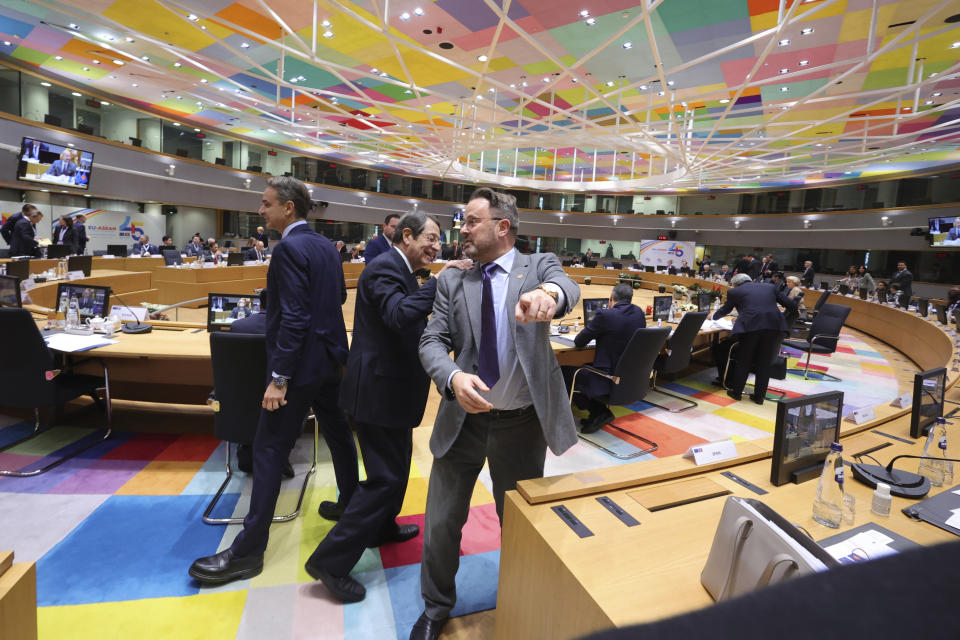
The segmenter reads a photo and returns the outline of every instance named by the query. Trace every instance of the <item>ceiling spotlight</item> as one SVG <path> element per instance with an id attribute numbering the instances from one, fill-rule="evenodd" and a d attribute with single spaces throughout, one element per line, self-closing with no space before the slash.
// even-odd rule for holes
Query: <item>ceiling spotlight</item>
<path id="1" fill-rule="evenodd" d="M 200 130 L 201 129 L 197 128 L 192 129 L 196 132 L 200 132 Z"/>
<path id="2" fill-rule="evenodd" d="M 323 20 L 320 24 L 321 24 L 321 26 L 325 28 L 329 28 L 331 25 L 331 23 L 327 20 Z"/>
<path id="3" fill-rule="evenodd" d="M 150 60 L 149 56 L 145 55 L 143 56 L 141 56 L 141 60 L 146 61 L 150 61 Z"/>
<path id="4" fill-rule="evenodd" d="M 543 79 L 542 77 L 542 82 L 545 83 L 549 83 L 550 80 L 549 77 L 544 77 Z"/>
<path id="5" fill-rule="evenodd" d="M 246 189 L 249 189 L 252 183 L 252 181 L 250 178 L 246 178 L 243 180 L 243 184 Z"/>
<path id="6" fill-rule="evenodd" d="M 785 92 L 789 91 L 789 87 L 783 86 L 779 88 L 781 92 Z"/>
<path id="7" fill-rule="evenodd" d="M 623 49 L 628 49 L 626 50 L 632 49 L 632 42 L 626 42 L 622 44 Z"/>
<path id="8" fill-rule="evenodd" d="M 179 68 L 182 66 L 181 63 L 177 62 L 174 62 L 173 65 L 174 68 Z"/>
<path id="9" fill-rule="evenodd" d="M 814 28 L 810 27 L 806 28 L 804 28 L 800 30 L 801 35 L 808 35 L 814 32 Z"/>
<path id="10" fill-rule="evenodd" d="M 670 223 L 671 223 L 671 227 L 675 227 L 677 222 L 676 220 L 671 220 Z"/>
<path id="11" fill-rule="evenodd" d="M 195 22 L 199 20 L 199 17 L 192 13 L 188 15 L 187 19 L 192 22 Z"/>
<path id="12" fill-rule="evenodd" d="M 527 87 L 528 85 L 529 84 L 525 81 L 524 80 L 521 84 L 522 87 Z"/>
<path id="13" fill-rule="evenodd" d="M 136 88 L 137 87 L 140 85 L 137 83 L 132 83 L 132 87 Z"/>
<path id="14" fill-rule="evenodd" d="M 955 49 L 960 48 L 960 41 L 952 43 L 950 48 Z"/>
<path id="15" fill-rule="evenodd" d="M 90 71 L 89 67 L 83 67 L 82 69 L 83 71 L 88 72 Z"/>
<path id="16" fill-rule="evenodd" d="M 91 61 L 93 62 L 91 63 L 96 64 L 100 64 L 100 61 L 96 59 L 95 59 Z"/>
<path id="17" fill-rule="evenodd" d="M 124 61 L 117 59 L 113 59 L 112 61 L 114 65 L 122 66 L 124 63 Z"/>
<path id="18" fill-rule="evenodd" d="M 943 94 L 940 92 L 935 92 L 931 94 L 934 97 L 939 97 Z"/>
<path id="19" fill-rule="evenodd" d="M 49 87 L 53 86 L 49 83 L 44 81 L 43 80 L 40 84 L 45 87 Z"/>
<path id="20" fill-rule="evenodd" d="M 812 221 L 808 219 L 804 219 L 806 220 L 803 220 L 803 225 L 804 229 L 809 229 L 812 225 Z"/>
<path id="21" fill-rule="evenodd" d="M 739 229 L 741 225 L 741 221 L 737 220 L 735 220 L 734 223 L 734 227 L 737 229 Z"/>
<path id="22" fill-rule="evenodd" d="M 399 16 L 401 20 L 406 21 L 410 20 L 411 16 L 408 12 L 403 12 Z"/>
<path id="23" fill-rule="evenodd" d="M 590 14 L 589 10 L 581 10 L 578 15 L 582 18 L 586 18 L 590 16 Z"/>
<path id="24" fill-rule="evenodd" d="M 244 42 L 240 44 L 240 47 L 246 49 L 244 48 L 248 48 L 252 45 L 248 44 L 250 43 Z"/>
<path id="25" fill-rule="evenodd" d="M 82 94 L 78 92 L 72 92 L 71 95 L 75 97 L 82 97 Z"/>
<path id="26" fill-rule="evenodd" d="M 585 20 L 585 24 L 588 26 L 592 26 L 596 24 L 596 19 L 591 17 Z"/>
<path id="27" fill-rule="evenodd" d="M 789 68 L 783 68 L 779 70 L 779 74 L 785 74 L 789 73 Z"/>
<path id="28" fill-rule="evenodd" d="M 889 226 L 892 224 L 892 220 L 887 216 L 882 216 L 881 219 L 882 226 Z"/>
<path id="29" fill-rule="evenodd" d="M 730 99 L 726 98 L 724 98 L 719 100 L 719 103 L 724 104 L 729 103 L 730 101 Z"/>
<path id="30" fill-rule="evenodd" d="M 79 26 L 73 23 L 69 23 L 68 27 L 73 30 L 77 30 Z"/>
<path id="31" fill-rule="evenodd" d="M 648 85 L 640 85 L 639 88 L 641 90 L 648 90 Z"/>
<path id="32" fill-rule="evenodd" d="M 934 104 L 934 101 L 932 100 L 926 100 L 924 104 L 928 106 Z"/>
<path id="33" fill-rule="evenodd" d="M 11 43 L 12 42 L 4 40 L 6 41 L 3 41 L 3 45 L 6 46 L 11 46 Z"/>
<path id="34" fill-rule="evenodd" d="M 57 61 L 63 60 L 63 57 L 58 55 L 56 57 L 55 55 L 55 60 L 59 60 Z"/>
<path id="35" fill-rule="evenodd" d="M 424 16 L 424 11 L 421 7 L 416 7 L 413 11 L 414 15 L 420 16 Z"/>
<path id="36" fill-rule="evenodd" d="M 572 83 L 578 83 L 578 79 L 576 78 L 572 78 Z"/>
<path id="37" fill-rule="evenodd" d="M 328 39 L 333 37 L 333 32 L 329 30 L 327 30 L 322 34 L 324 38 L 328 38 Z"/>
<path id="38" fill-rule="evenodd" d="M 177 127 L 181 126 L 180 123 L 177 122 L 173 122 L 172 125 Z"/>
<path id="39" fill-rule="evenodd" d="M 111 103 L 110 102 L 101 100 L 100 103 L 103 106 L 110 106 Z"/>
<path id="40" fill-rule="evenodd" d="M 667 85 L 672 87 L 673 86 L 675 85 L 675 82 L 671 80 L 669 81 L 667 81 Z"/>
<path id="41" fill-rule="evenodd" d="M 492 87 L 488 89 L 488 93 L 495 93 L 495 88 Z"/>
<path id="42" fill-rule="evenodd" d="M 798 62 L 798 66 L 808 66 L 809 64 L 809 60 L 801 60 Z"/>
<path id="43" fill-rule="evenodd" d="M 204 78 L 203 78 L 199 80 L 201 81 L 199 82 L 204 83 L 208 83 L 208 80 Z"/>
<path id="44" fill-rule="evenodd" d="M 127 37 L 125 38 L 126 42 L 130 43 L 134 43 L 135 41 L 134 39 L 130 37 Z"/>
<path id="45" fill-rule="evenodd" d="M 788 39 L 783 39 L 778 42 L 778 46 L 785 46 L 789 45 L 791 41 Z"/>

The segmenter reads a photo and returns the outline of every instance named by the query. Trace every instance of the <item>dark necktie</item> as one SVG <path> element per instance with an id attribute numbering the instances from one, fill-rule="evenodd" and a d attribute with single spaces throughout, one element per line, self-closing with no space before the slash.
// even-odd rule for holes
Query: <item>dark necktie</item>
<path id="1" fill-rule="evenodd" d="M 499 267 L 495 262 L 489 262 L 483 268 L 481 315 L 481 333 L 479 353 L 479 376 L 489 388 L 493 388 L 500 376 L 497 343 L 496 316 L 494 306 L 492 286 L 492 277 Z"/>

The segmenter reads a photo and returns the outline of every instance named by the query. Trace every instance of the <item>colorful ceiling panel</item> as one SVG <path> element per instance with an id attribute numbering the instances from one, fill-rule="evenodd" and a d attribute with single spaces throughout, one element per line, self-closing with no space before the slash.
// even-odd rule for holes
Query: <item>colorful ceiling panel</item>
<path id="1" fill-rule="evenodd" d="M 191 124 L 308 154 L 408 173 L 548 189 L 612 191 L 720 189 L 805 184 L 934 169 L 960 163 L 960 7 L 955 0 L 667 0 L 438 0 L 113 0 L 0 0 L 0 54 L 38 71 Z"/>

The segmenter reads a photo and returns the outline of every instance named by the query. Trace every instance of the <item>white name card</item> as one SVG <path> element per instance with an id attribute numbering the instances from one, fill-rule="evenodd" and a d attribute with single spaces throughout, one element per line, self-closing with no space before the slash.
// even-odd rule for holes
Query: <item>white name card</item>
<path id="1" fill-rule="evenodd" d="M 113 259 L 117 256 L 115 256 L 111 254 L 105 254 L 99 257 L 101 257 L 104 259 Z"/>
<path id="2" fill-rule="evenodd" d="M 83 270 L 76 270 L 74 271 L 69 271 L 66 278 L 70 281 L 81 279 L 85 277 Z"/>
<path id="3" fill-rule="evenodd" d="M 113 306 L 111 310 L 111 314 L 115 313 L 119 316 L 121 320 L 142 322 L 145 320 L 147 313 L 147 309 L 142 307 Z"/>
<path id="4" fill-rule="evenodd" d="M 683 457 L 693 457 L 694 461 L 697 466 L 733 459 L 737 457 L 737 452 L 734 441 L 726 440 L 698 445 L 689 448 Z"/>
<path id="5" fill-rule="evenodd" d="M 244 260 L 243 262 L 243 266 L 255 266 L 259 263 L 255 260 Z"/>
<path id="6" fill-rule="evenodd" d="M 203 263 L 202 264 L 202 268 L 214 268 L 218 265 L 212 262 L 205 262 Z"/>
<path id="7" fill-rule="evenodd" d="M 901 395 L 894 399 L 890 406 L 901 408 L 905 408 L 912 407 L 912 393 L 906 393 Z"/>
<path id="8" fill-rule="evenodd" d="M 868 422 L 876 418 L 873 408 L 868 407 L 853 411 L 852 413 L 848 415 L 846 419 L 851 421 L 858 425 Z"/>

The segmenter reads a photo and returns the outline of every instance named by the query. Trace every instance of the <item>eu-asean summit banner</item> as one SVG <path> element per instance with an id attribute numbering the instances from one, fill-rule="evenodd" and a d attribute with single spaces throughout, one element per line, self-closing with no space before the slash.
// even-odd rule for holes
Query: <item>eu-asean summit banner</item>
<path id="1" fill-rule="evenodd" d="M 690 268 L 695 268 L 695 242 L 660 241 L 654 240 L 644 240 L 640 242 L 638 262 L 645 266 L 673 266 L 680 268 L 685 261 Z"/>

